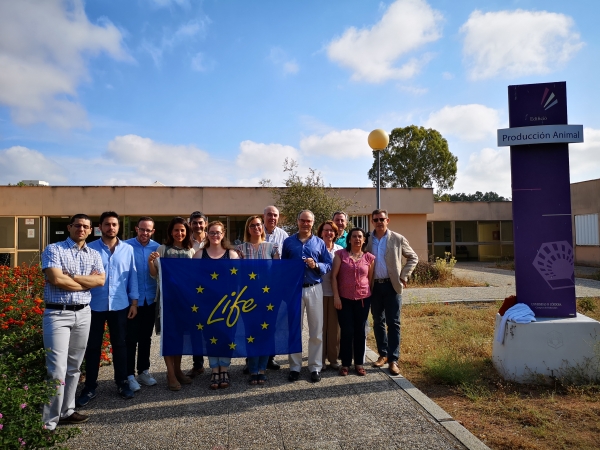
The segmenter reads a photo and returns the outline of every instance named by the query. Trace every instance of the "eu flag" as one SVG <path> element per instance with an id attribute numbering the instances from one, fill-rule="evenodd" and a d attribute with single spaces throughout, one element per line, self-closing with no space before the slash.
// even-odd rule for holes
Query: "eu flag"
<path id="1" fill-rule="evenodd" d="M 162 356 L 181 355 L 197 355 L 231 357 L 241 357 L 296 353 L 302 351 L 301 336 L 301 303 L 302 283 L 305 266 L 302 260 L 220 260 L 160 258 L 161 318 L 162 322 L 161 345 Z"/>

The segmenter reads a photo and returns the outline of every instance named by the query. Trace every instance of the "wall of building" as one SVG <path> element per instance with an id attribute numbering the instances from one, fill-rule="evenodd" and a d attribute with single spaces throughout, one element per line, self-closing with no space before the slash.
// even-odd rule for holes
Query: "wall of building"
<path id="1" fill-rule="evenodd" d="M 474 221 L 497 220 L 512 220 L 512 202 L 434 202 L 434 212 L 428 215 L 428 221 Z"/>
<path id="2" fill-rule="evenodd" d="M 576 243 L 575 228 L 575 215 L 598 214 L 598 229 L 600 229 L 600 179 L 586 181 L 571 184 L 571 196 L 573 224 L 573 242 Z M 575 245 L 575 263 L 585 265 L 600 266 L 600 246 L 596 245 Z"/>
<path id="3" fill-rule="evenodd" d="M 389 214 L 390 221 L 388 227 L 393 231 L 401 234 L 407 238 L 411 246 L 418 256 L 420 260 L 427 261 L 428 256 L 427 241 L 427 216 L 420 214 L 409 214 L 405 215 L 395 214 Z"/>

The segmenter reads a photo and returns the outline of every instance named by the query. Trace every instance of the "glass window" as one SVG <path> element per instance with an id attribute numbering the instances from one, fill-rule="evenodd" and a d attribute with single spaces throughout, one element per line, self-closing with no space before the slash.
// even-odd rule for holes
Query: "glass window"
<path id="1" fill-rule="evenodd" d="M 429 244 L 433 243 L 433 222 L 428 222 L 427 225 L 427 243 Z"/>
<path id="2" fill-rule="evenodd" d="M 15 248 L 15 217 L 0 217 L 0 248 Z"/>
<path id="3" fill-rule="evenodd" d="M 449 245 L 451 242 L 451 221 L 438 221 L 433 223 L 434 237 L 433 235 L 435 244 L 440 244 L 445 243 Z M 435 252 L 437 257 L 437 250 L 436 252 Z"/>
<path id="4" fill-rule="evenodd" d="M 14 254 L 12 253 L 0 253 L 0 266 L 5 266 L 12 267 L 11 262 L 13 258 L 14 260 Z"/>
<path id="5" fill-rule="evenodd" d="M 18 248 L 22 250 L 40 250 L 40 218 L 18 218 Z"/>
<path id="6" fill-rule="evenodd" d="M 511 221 L 502 221 L 501 224 L 501 240 L 504 241 L 508 241 L 510 242 L 514 240 L 513 235 L 513 222 Z"/>
<path id="7" fill-rule="evenodd" d="M 477 221 L 457 221 L 455 224 L 455 236 L 456 242 L 478 242 L 477 235 Z"/>
<path id="8" fill-rule="evenodd" d="M 29 266 L 37 264 L 40 264 L 40 251 L 19 251 L 17 254 L 17 265 L 25 264 Z"/>

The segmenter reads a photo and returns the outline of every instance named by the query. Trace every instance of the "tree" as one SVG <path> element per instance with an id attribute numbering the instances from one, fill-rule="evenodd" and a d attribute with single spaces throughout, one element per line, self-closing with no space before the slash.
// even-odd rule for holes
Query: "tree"
<path id="1" fill-rule="evenodd" d="M 477 201 L 482 202 L 495 202 L 510 201 L 510 199 L 502 196 L 493 191 L 487 192 L 485 194 L 477 190 L 475 194 L 470 194 L 460 193 L 450 194 L 436 195 L 434 196 L 436 201 L 448 201 L 469 202 L 473 202 Z"/>
<path id="2" fill-rule="evenodd" d="M 413 125 L 403 128 L 396 128 L 391 132 L 389 145 L 381 154 L 381 187 L 419 188 L 424 187 L 436 187 L 439 194 L 452 189 L 456 180 L 457 164 L 458 158 L 449 151 L 447 142 L 438 131 Z M 375 160 L 372 167 L 367 174 L 375 186 L 377 181 L 377 163 Z"/>
<path id="3" fill-rule="evenodd" d="M 304 179 L 298 175 L 297 170 L 298 164 L 295 160 L 286 158 L 283 165 L 283 169 L 288 175 L 284 183 L 286 187 L 271 187 L 271 180 L 265 179 L 260 182 L 261 186 L 270 188 L 274 201 L 280 212 L 281 218 L 281 224 L 289 234 L 298 232 L 297 221 L 297 216 L 299 212 L 305 209 L 311 210 L 315 214 L 314 230 L 323 222 L 331 219 L 334 212 L 342 210 L 354 209 L 359 204 L 352 199 L 342 197 L 338 189 L 333 189 L 330 184 L 327 188 L 320 173 L 313 169 L 309 169 L 309 173 Z"/>

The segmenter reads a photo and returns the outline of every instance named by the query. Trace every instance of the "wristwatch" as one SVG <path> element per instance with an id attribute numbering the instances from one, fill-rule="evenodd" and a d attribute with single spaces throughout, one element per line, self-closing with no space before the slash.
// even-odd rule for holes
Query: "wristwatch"
<path id="1" fill-rule="evenodd" d="M 74 281 L 75 274 L 73 273 L 69 273 L 69 275 Z"/>

